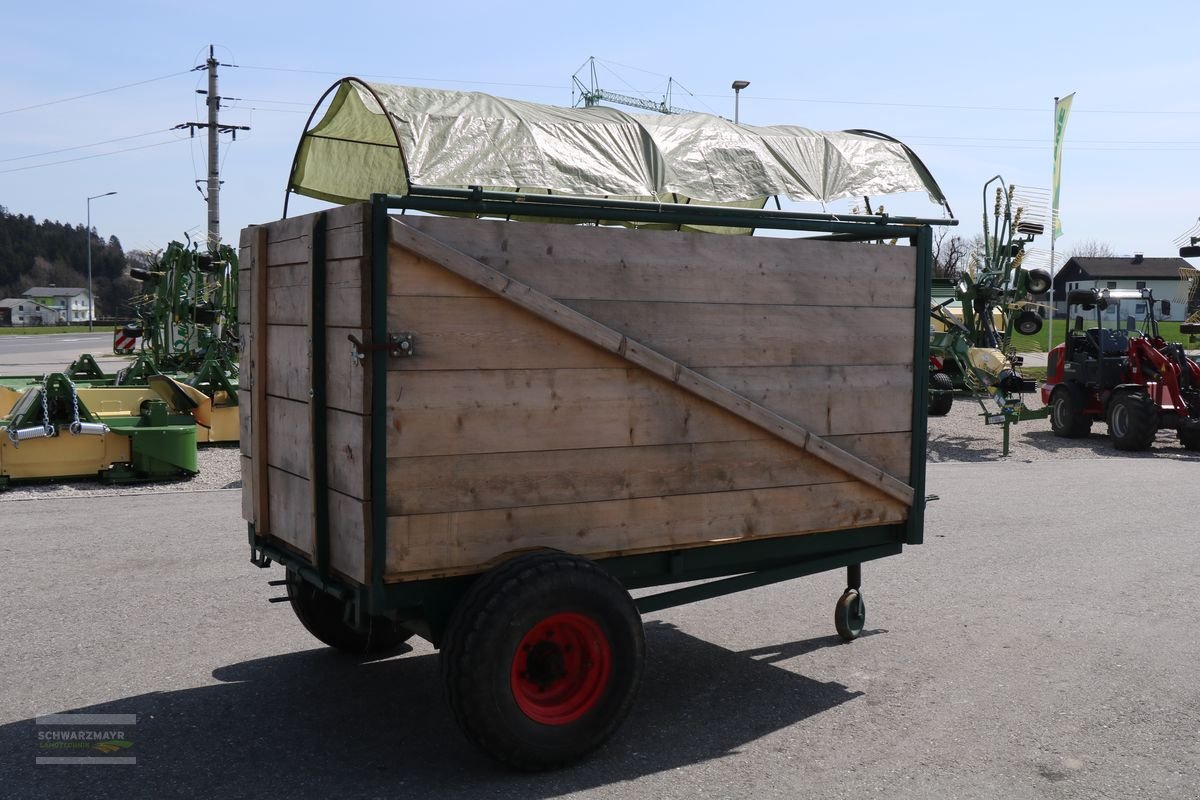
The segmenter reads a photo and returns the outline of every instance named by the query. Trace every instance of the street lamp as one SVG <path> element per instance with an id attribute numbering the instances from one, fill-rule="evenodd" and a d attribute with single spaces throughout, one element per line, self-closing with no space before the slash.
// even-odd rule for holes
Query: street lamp
<path id="1" fill-rule="evenodd" d="M 92 287 L 91 231 L 90 212 L 90 204 L 92 200 L 117 194 L 115 190 L 95 196 L 89 196 L 87 199 L 87 264 L 88 286 L 88 312 L 89 332 L 93 332 L 94 310 L 94 299 Z"/>
<path id="2" fill-rule="evenodd" d="M 735 124 L 737 124 L 739 120 L 739 103 L 740 91 L 750 85 L 750 82 L 745 80 L 733 80 L 731 87 L 735 92 Z"/>

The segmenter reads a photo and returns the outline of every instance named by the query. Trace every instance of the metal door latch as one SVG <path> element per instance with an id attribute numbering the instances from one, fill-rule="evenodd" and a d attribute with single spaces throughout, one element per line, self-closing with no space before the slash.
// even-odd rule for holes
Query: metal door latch
<path id="1" fill-rule="evenodd" d="M 355 335 L 348 335 L 348 340 L 352 343 L 351 354 L 352 363 L 357 366 L 371 353 L 379 351 L 386 351 L 389 356 L 393 358 L 412 357 L 415 353 L 415 339 L 414 334 L 407 332 L 389 334 L 387 343 L 364 345 Z"/>

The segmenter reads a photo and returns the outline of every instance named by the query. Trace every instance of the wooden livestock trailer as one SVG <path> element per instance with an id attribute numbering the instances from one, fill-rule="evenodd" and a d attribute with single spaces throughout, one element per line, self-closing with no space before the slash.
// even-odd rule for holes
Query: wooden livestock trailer
<path id="1" fill-rule="evenodd" d="M 425 190 L 248 228 L 242 232 L 240 295 L 243 503 L 254 563 L 285 565 L 287 591 L 298 617 L 320 641 L 351 652 L 383 651 L 418 633 L 442 650 L 443 674 L 453 711 L 470 740 L 506 763 L 535 768 L 566 763 L 604 742 L 627 712 L 642 667 L 641 613 L 844 566 L 849 587 L 836 606 L 836 629 L 848 641 L 861 633 L 865 617 L 859 566 L 922 541 L 931 245 L 930 222 L 448 190 Z M 700 229 L 721 227 L 810 232 L 805 236 L 719 236 Z M 631 598 L 628 590 L 702 580 L 706 582 Z"/>

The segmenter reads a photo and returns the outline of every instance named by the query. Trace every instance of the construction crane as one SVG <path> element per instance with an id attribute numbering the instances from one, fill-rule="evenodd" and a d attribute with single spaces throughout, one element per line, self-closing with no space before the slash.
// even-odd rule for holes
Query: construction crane
<path id="1" fill-rule="evenodd" d="M 585 107 L 597 106 L 603 101 L 663 114 L 674 114 L 697 113 L 693 110 L 673 106 L 671 101 L 672 91 L 674 83 L 673 78 L 668 77 L 667 88 L 662 101 L 656 101 L 601 89 L 597 79 L 595 57 L 593 56 L 572 76 L 572 80 L 579 93 L 579 101 L 573 104 L 577 107 L 581 104 Z M 585 85 L 579 76 L 587 68 L 589 72 L 591 85 Z"/>

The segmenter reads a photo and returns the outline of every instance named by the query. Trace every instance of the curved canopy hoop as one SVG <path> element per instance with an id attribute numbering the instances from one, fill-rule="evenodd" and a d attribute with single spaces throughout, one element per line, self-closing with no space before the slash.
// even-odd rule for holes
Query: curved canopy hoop
<path id="1" fill-rule="evenodd" d="M 288 201 L 292 192 L 336 203 L 347 203 L 366 199 L 371 194 L 356 196 L 354 187 L 361 185 L 363 175 L 380 187 L 372 190 L 396 194 L 408 194 L 408 170 L 399 130 L 391 114 L 384 112 L 385 104 L 369 82 L 351 76 L 339 80 L 322 94 L 308 117 L 294 157 L 285 194 L 283 217 L 287 216 Z M 330 94 L 335 94 L 320 122 L 314 128 L 313 120 Z"/>

